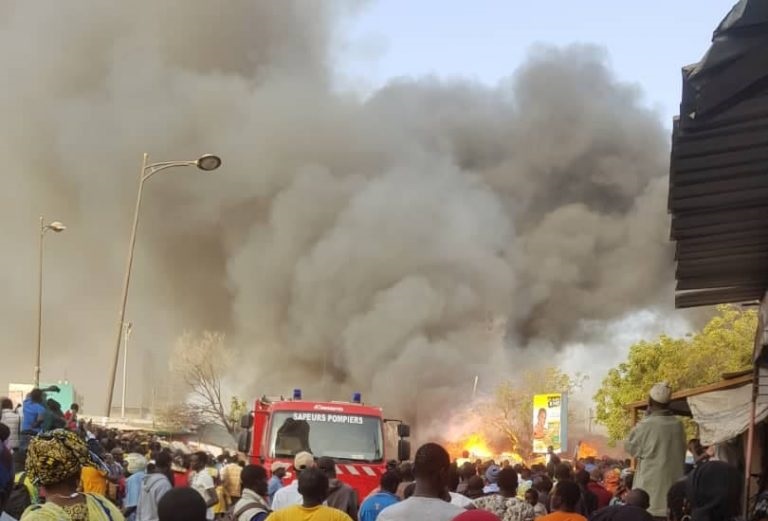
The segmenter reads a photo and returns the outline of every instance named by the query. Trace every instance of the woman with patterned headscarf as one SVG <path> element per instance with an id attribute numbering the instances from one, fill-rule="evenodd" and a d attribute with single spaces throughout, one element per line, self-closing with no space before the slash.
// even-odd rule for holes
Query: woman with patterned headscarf
<path id="1" fill-rule="evenodd" d="M 97 466 L 101 463 L 90 453 L 86 444 L 73 432 L 63 429 L 57 429 L 40 435 L 31 441 L 27 452 L 26 469 L 29 476 L 39 485 L 44 488 L 47 501 L 44 505 L 35 505 L 28 508 L 22 516 L 22 521 L 124 521 L 123 517 L 119 510 L 104 497 L 96 494 L 82 494 L 77 491 L 82 467 Z"/>

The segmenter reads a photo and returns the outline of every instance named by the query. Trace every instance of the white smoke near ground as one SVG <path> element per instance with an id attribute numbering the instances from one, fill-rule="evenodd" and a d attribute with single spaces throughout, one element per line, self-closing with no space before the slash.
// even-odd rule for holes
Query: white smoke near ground
<path id="1" fill-rule="evenodd" d="M 211 151 L 224 157 L 223 169 L 207 177 L 191 171 L 162 174 L 147 183 L 127 318 L 135 324 L 132 344 L 149 358 L 132 366 L 133 381 L 145 391 L 163 381 L 162 353 L 183 330 L 224 330 L 240 357 L 228 384 L 241 395 L 272 394 L 302 386 L 317 397 L 343 399 L 353 391 L 403 417 L 432 419 L 471 392 L 472 377 L 497 378 L 512 375 L 529 359 L 569 343 L 588 341 L 601 333 L 595 329 L 640 308 L 670 305 L 671 264 L 666 213 L 667 136 L 655 113 L 644 107 L 638 88 L 616 80 L 602 51 L 592 46 L 535 47 L 524 64 L 495 88 L 464 80 L 405 79 L 392 82 L 366 100 L 332 89 L 338 24 L 357 4 L 235 1 L 225 4 L 179 0 L 160 2 L 15 3 L 0 7 L 0 63 L 7 77 L 0 95 L 0 152 L 5 159 L 0 205 L 0 236 L 8 248 L 2 259 L 0 321 L 6 334 L 0 380 L 24 380 L 31 371 L 35 324 L 36 218 L 41 213 L 70 225 L 66 233 L 46 238 L 44 379 L 70 378 L 84 392 L 92 410 L 101 407 L 108 375 L 125 247 L 141 152 L 148 151 L 155 160 L 186 159 Z"/>

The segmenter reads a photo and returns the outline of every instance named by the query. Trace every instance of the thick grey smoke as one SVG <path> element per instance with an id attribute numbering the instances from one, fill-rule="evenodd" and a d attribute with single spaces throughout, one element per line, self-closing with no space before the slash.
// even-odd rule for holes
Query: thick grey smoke
<path id="1" fill-rule="evenodd" d="M 223 329 L 242 356 L 231 386 L 242 393 L 282 392 L 299 385 L 338 400 L 354 389 L 408 417 L 433 414 L 445 399 L 470 388 L 473 375 L 513 372 L 516 359 L 509 350 L 530 345 L 557 345 L 593 334 L 595 324 L 656 303 L 671 280 L 666 217 L 666 137 L 656 115 L 644 107 L 637 88 L 615 80 L 600 50 L 586 46 L 533 49 L 527 62 L 497 87 L 431 78 L 395 81 L 365 100 L 333 90 L 337 24 L 351 6 L 326 2 L 178 1 L 8 3 L 0 10 L 0 61 L 6 80 L 0 94 L 0 152 L 5 159 L 0 204 L 0 236 L 7 247 L 2 261 L 0 319 L 5 335 L 0 380 L 26 380 L 31 373 L 35 325 L 36 218 L 41 213 L 70 225 L 65 234 L 46 237 L 44 379 L 74 379 L 92 408 L 101 408 L 111 353 L 124 255 L 141 153 L 148 150 L 155 160 L 193 158 L 205 151 L 224 156 L 224 169 L 209 177 L 190 170 L 162 174 L 147 184 L 128 314 L 135 325 L 132 346 L 145 353 L 165 350 L 183 330 Z M 157 356 L 155 374 L 136 362 L 131 373 L 145 390 L 154 385 L 164 365 Z"/>

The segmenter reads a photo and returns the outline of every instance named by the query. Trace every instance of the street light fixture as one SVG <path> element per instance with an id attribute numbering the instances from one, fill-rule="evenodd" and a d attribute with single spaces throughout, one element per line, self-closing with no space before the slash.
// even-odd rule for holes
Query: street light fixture
<path id="1" fill-rule="evenodd" d="M 47 230 L 51 230 L 57 233 L 61 232 L 65 230 L 66 230 L 66 226 L 62 223 L 58 221 L 54 221 L 44 227 Z"/>
<path id="2" fill-rule="evenodd" d="M 196 166 L 201 170 L 206 171 L 211 171 L 215 170 L 220 167 L 222 162 L 219 157 L 211 154 L 205 154 L 199 158 L 196 162 Z"/>
<path id="3" fill-rule="evenodd" d="M 50 223 L 46 224 L 43 216 L 40 217 L 39 241 L 38 299 L 38 310 L 37 339 L 36 354 L 34 372 L 34 387 L 39 388 L 40 383 L 41 361 L 42 316 L 43 275 L 43 240 L 46 232 L 50 230 L 56 233 L 60 233 L 66 229 L 65 225 L 59 221 L 54 221 Z"/>
<path id="4" fill-rule="evenodd" d="M 144 183 L 156 173 L 170 168 L 186 166 L 194 166 L 206 172 L 216 170 L 222 164 L 222 160 L 217 156 L 210 154 L 201 155 L 198 159 L 189 161 L 173 161 L 149 163 L 149 155 L 144 153 L 142 167 L 139 174 L 139 184 L 131 232 L 129 242 L 129 247 L 123 284 L 120 312 L 117 326 L 116 339 L 111 375 L 108 389 L 105 416 L 110 417 L 112 408 L 114 389 L 120 354 L 120 347 L 123 334 L 126 307 L 138 224 Z"/>

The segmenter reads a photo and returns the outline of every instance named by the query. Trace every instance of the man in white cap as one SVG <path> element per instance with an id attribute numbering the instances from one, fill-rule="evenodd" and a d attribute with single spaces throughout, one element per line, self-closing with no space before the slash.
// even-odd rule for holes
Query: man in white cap
<path id="1" fill-rule="evenodd" d="M 147 461 L 145 457 L 137 453 L 129 453 L 124 457 L 127 464 L 127 472 L 129 476 L 125 481 L 125 494 L 123 508 L 124 515 L 127 521 L 133 521 L 135 518 L 135 513 L 143 481 L 146 474 Z"/>
<path id="2" fill-rule="evenodd" d="M 663 382 L 655 384 L 650 390 L 648 414 L 632 431 L 625 448 L 637 461 L 637 468 L 634 479 L 633 487 L 647 492 L 650 497 L 650 507 L 647 511 L 656 519 L 666 519 L 667 511 L 666 497 L 668 491 L 673 484 L 683 477 L 685 460 L 686 446 L 685 432 L 681 421 L 670 411 L 671 389 L 668 383 Z"/>
<path id="3" fill-rule="evenodd" d="M 270 502 L 272 502 L 276 493 L 283 487 L 283 479 L 287 472 L 289 465 L 282 462 L 276 461 L 271 464 L 271 477 L 268 483 L 268 497 Z"/>
<path id="4" fill-rule="evenodd" d="M 278 490 L 274 496 L 271 507 L 273 511 L 290 506 L 303 504 L 303 498 L 298 489 L 298 477 L 301 472 L 308 468 L 313 468 L 316 466 L 314 456 L 308 452 L 300 452 L 294 456 L 294 479 L 291 484 Z"/>

